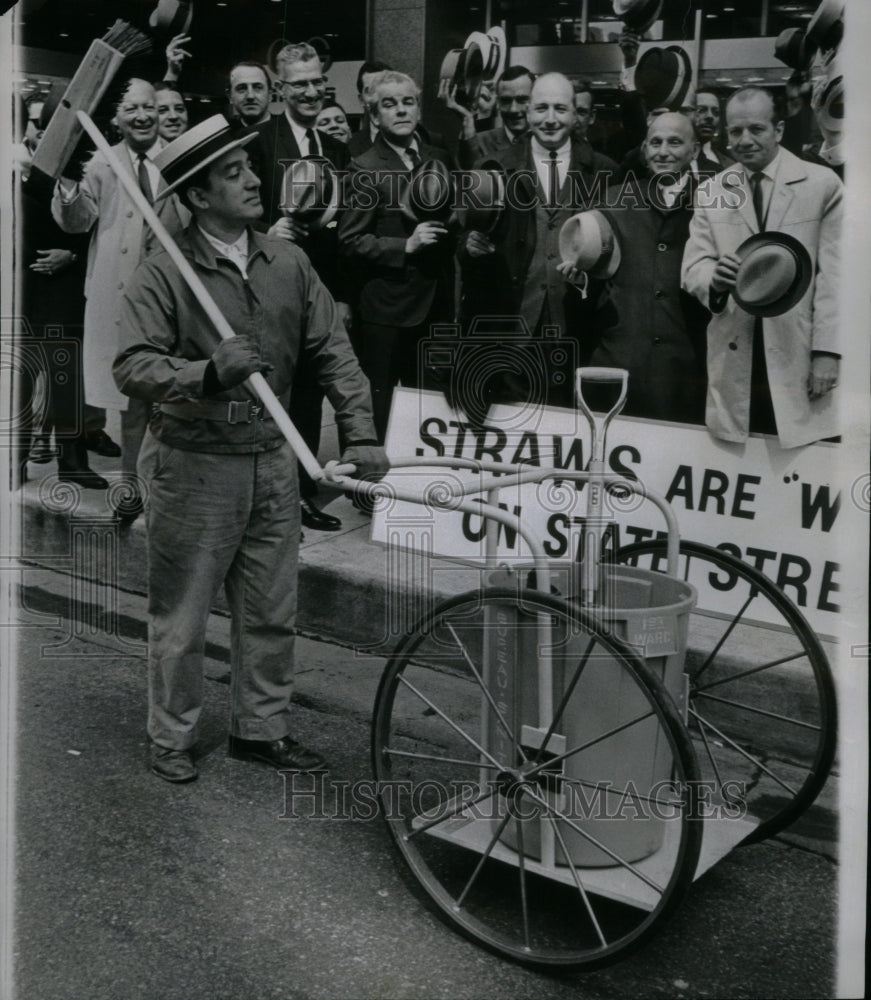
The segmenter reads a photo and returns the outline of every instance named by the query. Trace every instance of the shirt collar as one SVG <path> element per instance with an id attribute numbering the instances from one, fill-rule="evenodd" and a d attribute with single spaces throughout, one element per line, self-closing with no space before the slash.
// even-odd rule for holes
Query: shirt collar
<path id="1" fill-rule="evenodd" d="M 159 137 L 152 146 L 144 152 L 146 159 L 152 161 L 155 155 L 159 152 L 163 145 Z M 125 143 L 127 151 L 134 166 L 138 166 L 139 158 L 140 154 Z"/>
<path id="2" fill-rule="evenodd" d="M 242 233 L 238 239 L 231 244 L 225 243 L 214 236 L 197 224 L 197 227 L 206 239 L 218 252 L 222 256 L 232 259 L 234 255 L 240 257 L 248 258 L 249 238 L 247 227 Z"/>
<path id="3" fill-rule="evenodd" d="M 542 160 L 549 159 L 551 150 L 545 147 L 540 143 L 535 135 L 531 135 L 531 147 L 533 155 L 537 160 Z M 569 136 L 560 147 L 555 150 L 558 158 L 562 158 L 571 148 L 571 137 Z"/>
<path id="4" fill-rule="evenodd" d="M 772 181 L 776 180 L 779 163 L 781 159 L 781 152 L 779 147 L 778 150 L 772 161 L 759 171 Z M 754 173 L 757 171 L 748 171 L 748 178 Z"/>
<path id="5" fill-rule="evenodd" d="M 216 260 L 217 255 L 226 256 L 223 250 L 218 255 L 214 240 L 193 220 L 185 232 L 184 237 L 192 252 L 194 260 L 199 264 L 214 270 L 218 267 Z M 272 261 L 275 255 L 275 250 L 270 245 L 271 241 L 249 227 L 247 231 L 248 241 L 248 254 L 249 264 L 257 256 L 262 254 L 268 262 Z"/>
<path id="6" fill-rule="evenodd" d="M 385 144 L 393 150 L 404 161 L 409 150 L 414 150 L 420 157 L 420 152 L 417 137 L 413 137 L 408 147 L 402 147 L 395 145 L 387 140 L 382 134 Z"/>
<path id="7" fill-rule="evenodd" d="M 288 110 L 285 108 L 285 116 L 289 124 L 299 149 L 303 156 L 308 155 L 307 152 L 303 152 L 303 142 L 305 142 L 307 148 L 307 139 L 306 134 L 309 128 L 314 132 L 318 147 L 322 151 L 322 145 L 319 134 L 313 125 L 309 126 L 302 126 L 293 120 Z"/>

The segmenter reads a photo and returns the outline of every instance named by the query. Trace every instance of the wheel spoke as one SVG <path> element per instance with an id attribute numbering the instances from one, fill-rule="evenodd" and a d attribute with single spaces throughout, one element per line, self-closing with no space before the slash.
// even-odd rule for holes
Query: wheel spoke
<path id="1" fill-rule="evenodd" d="M 500 838 L 511 817 L 510 812 L 506 811 L 506 815 L 502 819 L 498 827 L 486 847 L 486 848 L 462 891 L 454 904 L 456 909 L 462 908 L 465 898 L 469 892 L 496 844 Z"/>
<path id="2" fill-rule="evenodd" d="M 630 862 L 623 858 L 592 835 L 583 829 L 569 817 L 564 815 L 544 798 L 529 787 L 528 793 L 532 798 L 547 809 L 552 811 L 556 818 L 566 823 L 586 840 L 604 852 L 620 866 L 629 871 L 655 891 L 661 895 L 664 891 L 663 887 L 659 885 L 638 869 Z"/>
<path id="3" fill-rule="evenodd" d="M 406 839 L 411 840 L 419 834 L 423 833 L 436 826 L 454 817 L 465 810 L 474 806 L 485 800 L 494 796 L 496 789 L 492 788 L 468 802 L 460 800 L 459 804 L 449 813 L 434 819 L 421 826 L 417 827 L 407 835 Z M 424 814 L 416 814 L 419 816 Z"/>
<path id="4" fill-rule="evenodd" d="M 529 925 L 525 860 L 525 852 L 523 834 L 523 824 L 519 818 L 515 816 L 515 824 L 517 835 L 518 851 L 518 871 L 519 875 L 524 948 L 528 951 L 530 950 Z"/>
<path id="5" fill-rule="evenodd" d="M 493 764 L 454 758 L 444 757 L 433 755 L 416 753 L 384 747 L 382 752 L 390 756 L 406 758 L 437 763 L 448 763 L 471 767 L 476 769 L 483 768 L 494 770 L 499 770 L 498 766 Z"/>
<path id="6" fill-rule="evenodd" d="M 724 788 L 724 780 L 722 776 L 718 765 L 714 757 L 712 748 L 704 726 L 700 725 L 699 730 L 707 755 L 713 769 L 718 788 Z"/>
<path id="7" fill-rule="evenodd" d="M 734 629 L 742 619 L 745 612 L 758 593 L 758 591 L 752 590 L 746 601 L 737 614 L 732 620 L 708 657 L 704 663 L 694 675 L 694 679 L 698 679 L 708 668 L 714 660 Z"/>
<path id="8" fill-rule="evenodd" d="M 797 795 L 797 790 L 784 781 L 767 767 L 759 758 L 751 754 L 727 736 L 708 720 L 702 717 L 690 707 L 689 712 L 702 725 L 706 726 L 721 739 L 727 743 L 748 761 L 760 769 L 780 785 L 793 796 Z"/>
<path id="9" fill-rule="evenodd" d="M 548 819 L 571 872 L 573 880 L 602 947 L 607 947 L 608 943 L 601 928 L 590 901 L 588 895 L 581 882 L 576 868 L 572 860 L 558 825 L 552 815 L 547 815 Z"/>
<path id="10" fill-rule="evenodd" d="M 497 768 L 502 767 L 499 763 L 491 754 L 444 713 L 438 706 L 415 687 L 403 674 L 397 678 L 418 697 L 464 739 Z"/>
<path id="11" fill-rule="evenodd" d="M 491 693 L 486 686 L 467 649 L 460 639 L 451 623 L 445 618 L 445 624 L 461 652 L 469 668 L 472 672 L 482 692 L 487 700 L 497 719 L 506 734 L 518 751 L 523 762 L 528 761 L 519 742 L 509 726 Z"/>
<path id="12" fill-rule="evenodd" d="M 624 731 L 629 728 L 652 717 L 654 713 L 651 711 L 628 721 L 578 746 L 537 765 L 527 772 L 526 777 L 534 777 L 543 770 L 576 755 L 605 740 Z"/>
<path id="13" fill-rule="evenodd" d="M 561 719 L 572 694 L 589 659 L 590 653 L 596 640 L 593 635 L 587 648 L 582 655 L 577 669 L 561 700 L 556 712 L 541 744 L 541 751 L 545 750 Z"/>
<path id="14" fill-rule="evenodd" d="M 701 686 L 695 686 L 695 694 L 709 690 L 713 688 L 760 672 L 783 664 L 807 657 L 807 650 L 801 650 L 796 653 L 773 660 Z"/>
<path id="15" fill-rule="evenodd" d="M 820 726 L 792 717 L 783 715 L 733 700 L 707 694 L 696 692 L 696 696 L 721 704 L 729 706 L 740 710 L 759 715 L 816 732 L 820 732 Z"/>

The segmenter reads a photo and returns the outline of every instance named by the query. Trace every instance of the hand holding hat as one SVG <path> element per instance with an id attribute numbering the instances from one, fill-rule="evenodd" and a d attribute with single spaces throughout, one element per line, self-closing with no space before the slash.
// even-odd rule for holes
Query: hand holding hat
<path id="1" fill-rule="evenodd" d="M 426 247 L 436 244 L 447 232 L 447 227 L 441 222 L 420 222 L 406 241 L 405 252 L 411 255 L 421 252 Z"/>

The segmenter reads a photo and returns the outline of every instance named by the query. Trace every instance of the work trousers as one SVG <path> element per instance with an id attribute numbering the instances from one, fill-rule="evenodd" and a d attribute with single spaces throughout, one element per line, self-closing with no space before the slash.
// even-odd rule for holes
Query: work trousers
<path id="1" fill-rule="evenodd" d="M 290 703 L 292 694 L 300 511 L 295 457 L 286 442 L 272 451 L 239 455 L 184 451 L 159 442 L 148 432 L 140 452 L 139 473 L 145 486 L 149 596 L 149 737 L 159 745 L 181 750 L 189 748 L 197 739 L 197 724 L 203 701 L 203 665 L 207 622 L 212 602 L 224 583 L 231 614 L 231 734 L 246 740 L 275 740 L 290 734 Z"/>

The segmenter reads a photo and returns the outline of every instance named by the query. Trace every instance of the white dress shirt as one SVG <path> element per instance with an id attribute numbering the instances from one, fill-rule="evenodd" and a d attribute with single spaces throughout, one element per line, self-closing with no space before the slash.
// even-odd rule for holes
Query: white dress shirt
<path id="1" fill-rule="evenodd" d="M 309 156 L 309 141 L 307 135 L 308 128 L 300 125 L 293 120 L 289 113 L 285 108 L 285 115 L 302 156 Z M 314 136 L 317 149 L 317 155 L 323 156 L 323 149 L 319 134 L 313 124 L 310 128 Z"/>
<path id="2" fill-rule="evenodd" d="M 397 154 L 409 170 L 414 169 L 414 161 L 408 156 L 408 149 L 414 150 L 420 162 L 420 153 L 416 138 L 413 139 L 407 148 L 397 146 L 390 142 L 385 137 L 384 141 Z"/>
<path id="3" fill-rule="evenodd" d="M 241 236 L 231 244 L 225 243 L 212 235 L 198 225 L 199 230 L 206 239 L 215 249 L 220 256 L 229 260 L 239 269 L 243 276 L 247 279 L 247 268 L 249 245 L 249 239 L 247 230 L 243 230 Z"/>
<path id="4" fill-rule="evenodd" d="M 568 172 L 571 152 L 571 141 L 570 136 L 556 151 L 557 190 L 551 190 L 551 165 L 554 161 L 551 157 L 551 150 L 546 148 L 533 136 L 531 140 L 531 150 L 539 181 L 542 190 L 546 195 L 549 204 L 555 204 L 557 193 L 564 183 Z"/>

